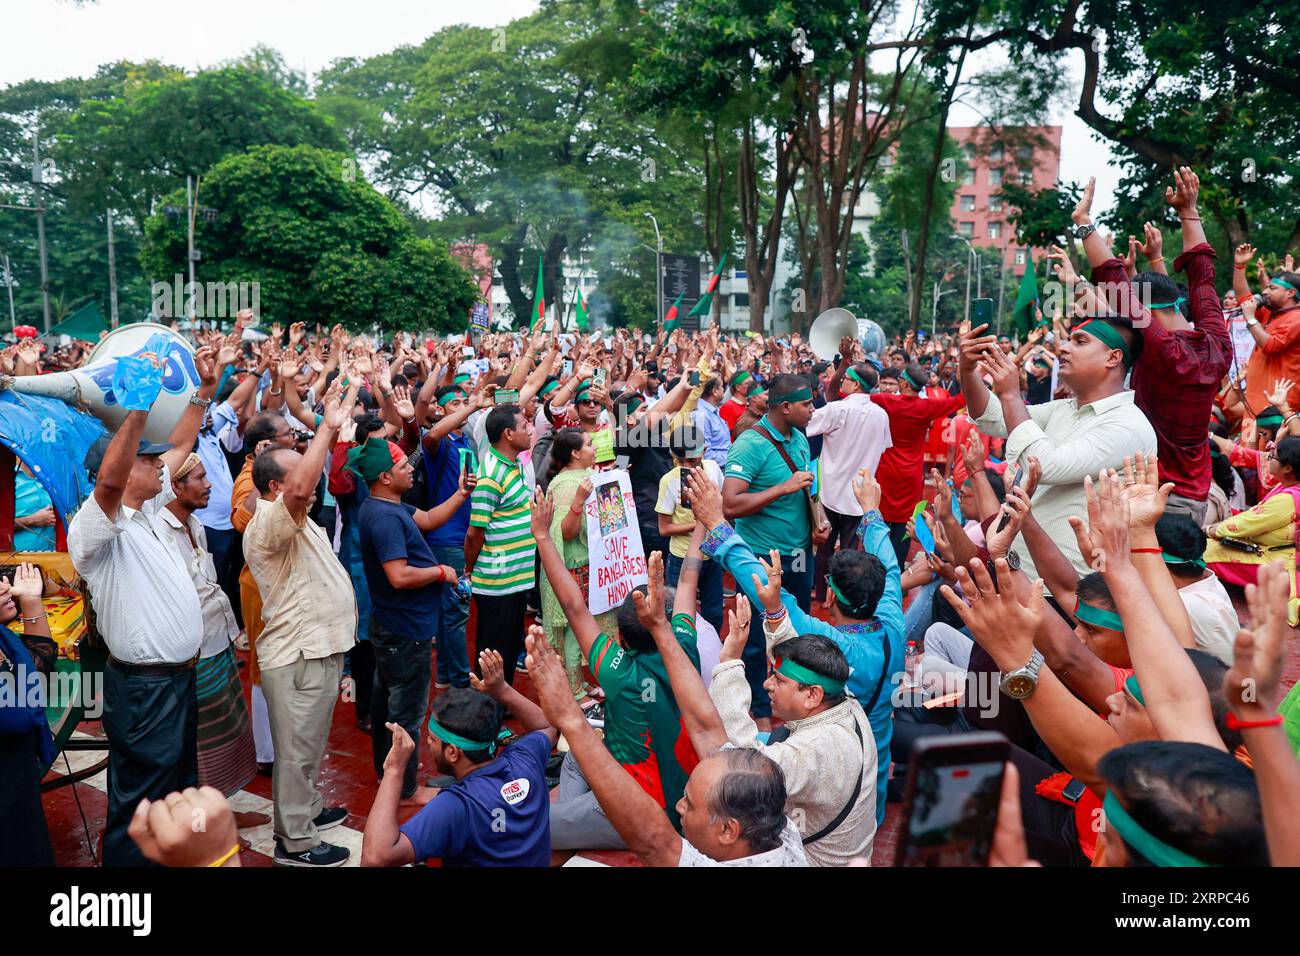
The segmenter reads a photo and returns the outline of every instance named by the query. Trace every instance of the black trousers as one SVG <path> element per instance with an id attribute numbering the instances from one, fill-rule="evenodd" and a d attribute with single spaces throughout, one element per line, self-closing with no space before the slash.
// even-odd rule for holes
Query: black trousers
<path id="1" fill-rule="evenodd" d="M 510 685 L 513 679 L 519 654 L 524 646 L 524 628 L 529 591 L 522 591 L 506 595 L 472 595 L 476 611 L 475 654 L 472 664 L 474 672 L 481 677 L 481 669 L 478 665 L 477 653 L 492 648 L 502 654 L 505 684 Z"/>
<path id="2" fill-rule="evenodd" d="M 53 867 L 55 863 L 41 800 L 37 733 L 30 731 L 20 735 L 0 735 L 0 868 L 17 867 Z"/>
<path id="3" fill-rule="evenodd" d="M 391 731 L 384 725 L 388 722 L 398 723 L 417 742 L 421 739 L 428 705 L 432 666 L 433 638 L 414 639 L 389 632 L 372 616 L 370 624 L 370 642 L 374 654 L 373 689 L 370 707 L 372 722 L 373 760 L 377 777 L 382 779 L 384 763 L 391 747 Z M 402 798 L 408 798 L 416 792 L 419 761 L 419 746 L 411 754 L 403 774 Z"/>
<path id="4" fill-rule="evenodd" d="M 373 649 L 369 640 L 358 640 L 347 654 L 350 671 L 354 684 L 354 705 L 357 721 L 367 720 L 371 714 L 371 703 L 375 670 L 375 658 Z"/>
<path id="5" fill-rule="evenodd" d="M 128 673 L 111 663 L 104 669 L 104 711 L 102 724 L 109 743 L 108 806 L 103 848 L 104 866 L 151 866 L 126 831 L 140 799 L 158 800 L 171 792 L 197 785 L 197 704 L 194 669 L 180 670 L 159 677 Z"/>

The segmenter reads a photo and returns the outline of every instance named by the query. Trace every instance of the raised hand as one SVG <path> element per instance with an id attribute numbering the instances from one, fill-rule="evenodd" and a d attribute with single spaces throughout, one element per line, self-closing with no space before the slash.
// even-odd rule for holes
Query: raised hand
<path id="1" fill-rule="evenodd" d="M 633 595 L 634 605 L 639 621 L 647 630 L 651 630 L 666 619 L 664 595 L 664 565 L 662 552 L 656 550 L 650 554 L 647 564 L 648 584 L 646 592 L 635 591 Z"/>
<path id="2" fill-rule="evenodd" d="M 215 350 L 207 345 L 195 351 L 193 358 L 195 369 L 199 376 L 201 386 L 210 386 L 215 388 L 218 380 L 219 369 L 215 360 Z"/>
<path id="3" fill-rule="evenodd" d="M 779 550 L 773 549 L 769 553 L 770 562 L 758 557 L 757 558 L 766 575 L 767 583 L 762 583 L 759 574 L 752 574 L 752 580 L 760 601 L 767 612 L 777 612 L 782 606 L 781 597 L 783 568 L 781 563 Z"/>
<path id="4" fill-rule="evenodd" d="M 398 774 L 403 773 L 412 753 L 415 749 L 415 743 L 405 729 L 399 724 L 388 721 L 385 725 L 391 734 L 390 748 L 384 761 L 383 768 L 385 773 L 392 772 Z"/>
<path id="5" fill-rule="evenodd" d="M 38 601 L 42 598 L 44 586 L 42 574 L 39 568 L 29 563 L 21 563 L 15 568 L 10 585 L 10 594 L 16 602 L 20 603 L 25 599 L 32 601 Z"/>
<path id="6" fill-rule="evenodd" d="M 1288 405 L 1287 397 L 1292 389 L 1296 385 L 1294 381 L 1288 378 L 1280 378 L 1273 381 L 1273 390 L 1264 396 L 1270 404 L 1280 409 Z"/>
<path id="7" fill-rule="evenodd" d="M 554 504 L 542 490 L 538 489 L 535 493 L 532 502 L 530 524 L 534 539 L 538 541 L 549 540 L 551 523 L 554 515 Z"/>
<path id="8" fill-rule="evenodd" d="M 748 623 L 749 615 L 749 602 L 743 594 L 738 594 L 736 598 L 736 611 L 729 616 L 729 625 L 728 632 L 719 655 L 719 662 L 725 662 L 735 660 L 741 660 L 748 641 L 749 629 Z M 740 626 L 740 617 L 742 612 L 746 620 L 744 628 Z M 744 611 L 740 610 L 744 601 Z"/>
<path id="9" fill-rule="evenodd" d="M 1162 259 L 1163 236 L 1161 231 L 1154 223 L 1148 222 L 1143 224 L 1144 240 L 1139 246 L 1141 253 L 1150 263 Z"/>
<path id="10" fill-rule="evenodd" d="M 406 386 L 394 386 L 393 391 L 394 395 L 395 409 L 397 413 L 404 421 L 412 419 L 415 414 L 414 404 L 410 396 L 410 388 Z"/>
<path id="11" fill-rule="evenodd" d="M 1043 583 L 1041 579 L 1034 580 L 1027 604 L 1019 598 L 1017 588 L 1012 585 L 1012 573 L 1005 559 L 995 560 L 995 568 L 1001 587 L 1000 591 L 995 588 L 993 580 L 983 562 L 977 559 L 970 562 L 970 569 L 960 567 L 956 569 L 957 578 L 969 604 L 961 599 L 948 584 L 941 586 L 940 592 L 969 628 L 974 637 L 1004 671 L 1022 666 L 1029 660 L 1033 650 L 1033 637 L 1042 619 L 1044 611 Z"/>
<path id="12" fill-rule="evenodd" d="M 575 728 L 577 724 L 585 722 L 581 709 L 575 700 L 563 664 L 548 640 L 542 634 L 534 634 L 531 630 L 525 638 L 527 653 L 526 660 L 529 678 L 538 696 L 538 701 L 549 723 L 562 732 Z"/>
<path id="13" fill-rule="evenodd" d="M 1234 248 L 1234 265 L 1240 267 L 1248 266 L 1252 259 L 1256 257 L 1256 249 L 1251 243 L 1241 243 Z"/>
<path id="14" fill-rule="evenodd" d="M 721 492 L 713 482 L 704 474 L 703 469 L 696 469 L 688 474 L 688 484 L 693 513 L 697 522 L 710 530 L 724 523 L 724 512 Z"/>
<path id="15" fill-rule="evenodd" d="M 495 697 L 505 688 L 504 665 L 501 654 L 493 649 L 487 649 L 479 652 L 478 658 L 482 677 L 478 677 L 471 671 L 469 676 L 471 687 L 477 691 Z M 535 624 L 529 626 L 527 633 L 541 640 L 545 640 L 544 629 Z"/>
<path id="16" fill-rule="evenodd" d="M 968 475 L 973 476 L 985 470 L 986 455 L 983 443 L 979 432 L 973 429 L 968 434 L 967 438 L 961 447 L 962 459 L 967 471 Z"/>
<path id="17" fill-rule="evenodd" d="M 1133 529 L 1152 528 L 1164 513 L 1168 498 L 1174 487 L 1172 482 L 1161 485 L 1158 478 L 1158 464 L 1155 456 L 1148 458 L 1143 452 L 1138 452 L 1135 459 L 1125 456 L 1123 463 L 1125 493 L 1129 503 L 1129 527 Z"/>
<path id="18" fill-rule="evenodd" d="M 931 468 L 930 473 L 930 480 L 936 487 L 936 492 L 934 504 L 934 512 L 940 523 L 953 518 L 952 503 L 953 494 L 952 489 L 936 468 Z"/>
<path id="19" fill-rule="evenodd" d="M 1078 516 L 1070 516 L 1068 520 L 1075 534 L 1082 555 L 1094 571 L 1105 573 L 1110 569 L 1130 562 L 1129 541 L 1129 510 L 1127 496 L 1122 486 L 1122 481 L 1113 470 L 1108 473 L 1103 468 L 1095 483 L 1091 476 L 1085 476 L 1085 491 L 1087 498 L 1088 521 L 1087 526 Z"/>
<path id="20" fill-rule="evenodd" d="M 1256 584 L 1246 586 L 1246 597 L 1253 628 L 1239 630 L 1236 640 L 1233 665 L 1224 676 L 1224 693 L 1230 707 L 1238 718 L 1248 720 L 1266 719 L 1274 715 L 1282 698 L 1280 681 L 1288 631 L 1287 622 L 1290 585 L 1285 567 L 1281 562 L 1274 562 L 1259 566 Z"/>
<path id="21" fill-rule="evenodd" d="M 1005 499 L 999 511 L 999 517 L 990 527 L 986 543 L 987 550 L 993 558 L 1003 557 L 1010 551 L 1011 546 L 1032 509 L 1030 498 L 1024 487 L 1007 488 Z M 1006 516 L 1006 524 L 1002 527 L 1002 516 Z"/>
<path id="22" fill-rule="evenodd" d="M 1199 192 L 1199 177 L 1187 165 L 1174 169 L 1174 185 L 1166 187 L 1165 196 L 1168 203 L 1180 214 L 1195 211 Z"/>
<path id="23" fill-rule="evenodd" d="M 1015 394 L 1019 394 L 1020 382 L 1020 370 L 1005 353 L 998 349 L 988 349 L 978 363 L 980 371 L 991 378 L 994 392 L 1000 396 Z"/>
<path id="24" fill-rule="evenodd" d="M 1077 225 L 1083 225 L 1091 222 L 1090 212 L 1095 191 L 1096 181 L 1095 177 L 1090 177 L 1077 204 L 1071 214 L 1072 221 Z"/>
<path id="25" fill-rule="evenodd" d="M 878 509 L 882 493 L 881 486 L 872 475 L 864 468 L 858 470 L 857 479 L 852 484 L 855 497 L 865 513 Z"/>

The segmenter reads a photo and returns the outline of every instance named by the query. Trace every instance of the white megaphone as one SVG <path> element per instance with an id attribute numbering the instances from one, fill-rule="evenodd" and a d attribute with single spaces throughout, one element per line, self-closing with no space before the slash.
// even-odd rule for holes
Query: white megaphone
<path id="1" fill-rule="evenodd" d="M 116 430 L 128 414 L 114 393 L 113 383 L 117 357 L 140 354 L 155 335 L 165 336 L 172 344 L 164 372 L 162 389 L 149 414 L 143 437 L 152 442 L 165 442 L 180 419 L 200 384 L 192 346 L 184 337 L 168 327 L 156 323 L 142 322 L 123 326 L 105 336 L 93 349 L 85 365 L 71 371 L 16 377 L 0 376 L 0 388 L 9 388 L 16 392 L 59 399 L 76 408 L 94 415 L 111 431 Z"/>
<path id="2" fill-rule="evenodd" d="M 841 340 L 847 336 L 857 342 L 859 335 L 858 319 L 848 309 L 835 307 L 822 312 L 814 321 L 809 330 L 808 337 L 809 347 L 818 358 L 824 361 L 832 361 L 840 351 Z"/>

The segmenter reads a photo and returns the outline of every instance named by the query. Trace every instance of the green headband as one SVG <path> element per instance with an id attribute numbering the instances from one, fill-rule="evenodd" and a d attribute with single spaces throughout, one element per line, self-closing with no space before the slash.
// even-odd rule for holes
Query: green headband
<path id="1" fill-rule="evenodd" d="M 1074 615 L 1080 621 L 1096 626 L 1123 632 L 1124 628 L 1121 616 L 1115 612 L 1102 609 L 1084 602 L 1076 596 L 1076 607 Z"/>
<path id="2" fill-rule="evenodd" d="M 740 371 L 734 376 L 731 382 L 731 386 L 733 389 L 739 386 L 752 377 L 750 373 L 744 371 Z"/>
<path id="3" fill-rule="evenodd" d="M 585 385 L 579 388 L 575 395 L 574 402 L 580 402 L 586 400 L 590 400 L 590 385 Z"/>
<path id="4" fill-rule="evenodd" d="M 1287 280 L 1280 278 L 1272 278 L 1271 281 L 1274 284 L 1280 285 L 1293 291 L 1297 291 L 1295 286 Z"/>
<path id="5" fill-rule="evenodd" d="M 1206 563 L 1203 558 L 1184 558 L 1166 553 L 1162 553 L 1162 558 L 1166 564 L 1171 565 L 1187 564 L 1196 566 L 1202 569 L 1206 569 Z"/>
<path id="6" fill-rule="evenodd" d="M 853 368 L 849 368 L 846 376 L 861 386 L 864 391 L 869 392 L 871 389 L 863 379 L 858 374 Z"/>
<path id="7" fill-rule="evenodd" d="M 625 413 L 629 415 L 633 414 L 640 408 L 644 401 L 640 395 L 635 393 L 624 400 Z"/>
<path id="8" fill-rule="evenodd" d="M 1133 698 L 1140 704 L 1145 707 L 1146 705 L 1136 674 L 1130 674 L 1125 682 L 1125 687 Z"/>
<path id="9" fill-rule="evenodd" d="M 439 407 L 444 407 L 452 401 L 465 398 L 464 394 L 458 390 L 448 392 L 436 400 Z"/>
<path id="10" fill-rule="evenodd" d="M 559 381 L 554 379 L 543 385 L 538 394 L 541 397 L 546 396 L 560 387 Z"/>
<path id="11" fill-rule="evenodd" d="M 748 397 L 750 397 L 761 394 L 765 394 L 767 390 L 762 384 L 757 384 L 749 393 Z"/>
<path id="12" fill-rule="evenodd" d="M 1155 865 L 1162 867 L 1208 867 L 1205 863 L 1167 844 L 1150 834 L 1137 823 L 1120 804 L 1113 790 L 1109 790 L 1103 800 L 1103 804 L 1107 825 L 1111 826 L 1127 844 Z"/>
<path id="13" fill-rule="evenodd" d="M 453 384 L 461 384 L 470 381 L 471 376 L 467 373 L 462 373 L 456 375 L 453 379 Z"/>
<path id="14" fill-rule="evenodd" d="M 924 389 L 924 385 L 919 383 L 913 378 L 908 370 L 904 369 L 901 374 L 914 389 L 919 392 Z"/>
<path id="15" fill-rule="evenodd" d="M 1275 428 L 1283 424 L 1284 420 L 1283 416 L 1280 414 L 1273 414 L 1257 417 L 1256 422 L 1257 426 L 1269 428 Z"/>
<path id="16" fill-rule="evenodd" d="M 837 601 L 851 614 L 856 617 L 861 614 L 865 614 L 865 610 L 851 602 L 844 596 L 829 574 L 827 577 L 828 584 Z"/>
<path id="17" fill-rule="evenodd" d="M 1186 296 L 1180 296 L 1171 302 L 1163 303 L 1151 303 L 1150 309 L 1176 309 L 1186 301 Z"/>
<path id="18" fill-rule="evenodd" d="M 484 742 L 474 741 L 448 730 L 440 724 L 431 716 L 428 723 L 428 730 L 444 743 L 458 747 L 463 751 L 473 752 L 478 751 L 487 751 L 490 756 L 495 756 L 497 745 L 496 741 Z"/>
<path id="19" fill-rule="evenodd" d="M 1075 326 L 1074 332 L 1082 331 L 1093 336 L 1105 344 L 1110 348 L 1120 350 L 1123 354 L 1126 366 L 1131 363 L 1131 355 L 1128 346 L 1118 331 L 1105 322 L 1094 318 L 1085 321 Z"/>
<path id="20" fill-rule="evenodd" d="M 770 397 L 770 402 L 777 405 L 787 402 L 798 402 L 811 401 L 813 397 L 810 387 L 805 386 L 792 392 Z"/>
<path id="21" fill-rule="evenodd" d="M 820 675 L 788 658 L 777 658 L 777 666 L 774 671 L 802 685 L 821 687 L 827 694 L 838 695 L 844 693 L 845 681 L 838 681 L 828 677 Z"/>
<path id="22" fill-rule="evenodd" d="M 347 466 L 367 484 L 374 482 L 383 474 L 393 468 L 395 463 L 388 440 L 379 438 L 369 438 L 366 442 L 349 450 L 347 454 Z"/>

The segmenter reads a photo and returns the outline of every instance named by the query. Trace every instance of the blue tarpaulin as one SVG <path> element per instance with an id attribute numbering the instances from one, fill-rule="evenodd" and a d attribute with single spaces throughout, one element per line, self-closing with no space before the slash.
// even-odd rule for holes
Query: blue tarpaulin
<path id="1" fill-rule="evenodd" d="M 108 432 L 94 416 L 80 412 L 61 400 L 3 390 L 0 394 L 0 444 L 8 448 L 31 469 L 37 480 L 50 496 L 53 506 L 65 524 L 92 489 L 83 464 L 86 452 L 96 439 Z"/>

